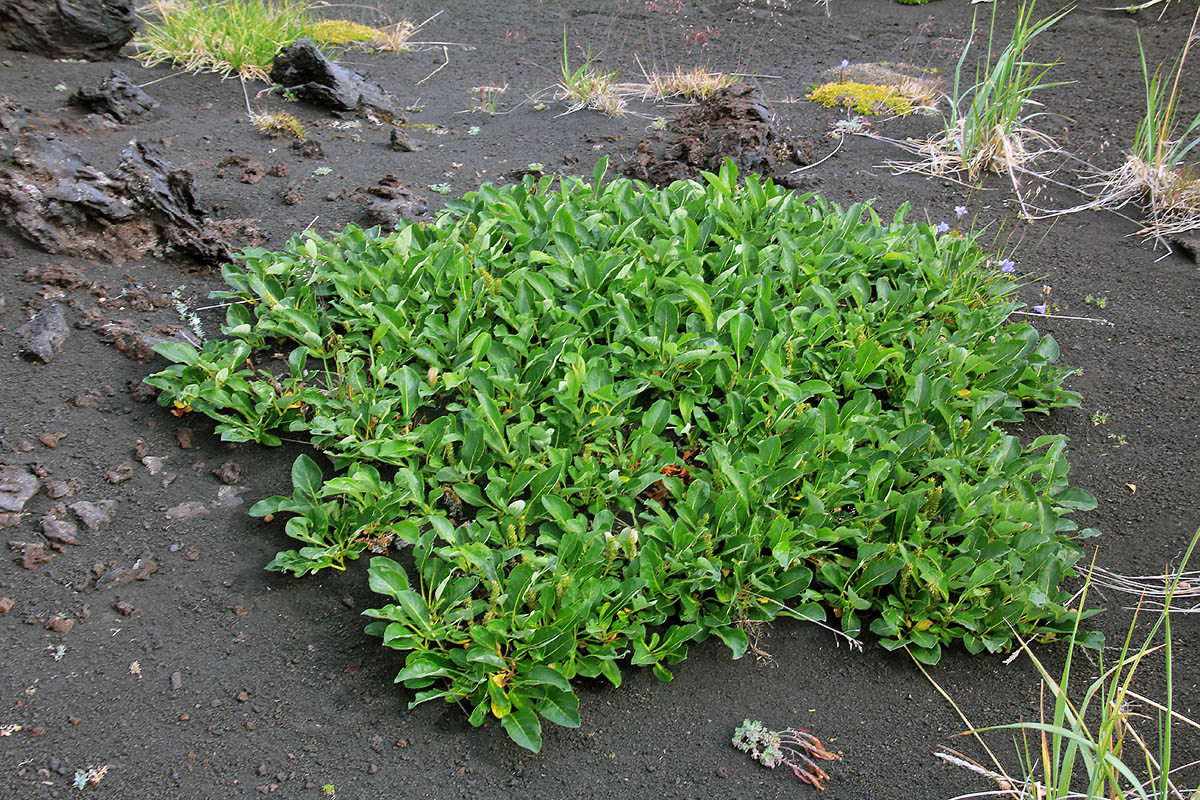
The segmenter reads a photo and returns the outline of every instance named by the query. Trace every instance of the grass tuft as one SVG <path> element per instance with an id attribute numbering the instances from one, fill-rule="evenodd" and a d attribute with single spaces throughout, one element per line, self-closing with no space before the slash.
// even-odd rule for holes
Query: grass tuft
<path id="1" fill-rule="evenodd" d="M 307 36 L 323 48 L 367 43 L 381 50 L 399 52 L 407 49 L 417 26 L 406 20 L 384 27 L 375 27 L 343 19 L 313 20 L 309 4 L 300 0 L 225 0 L 209 3 L 198 0 L 150 0 L 151 18 L 144 19 L 142 29 L 134 39 L 139 59 L 147 66 L 168 62 L 190 72 L 210 72 L 267 82 L 274 58 L 280 49 Z"/>
<path id="2" fill-rule="evenodd" d="M 1182 52 L 1171 68 L 1165 70 L 1161 63 L 1151 75 L 1139 33 L 1138 44 L 1144 81 L 1145 113 L 1139 122 L 1132 148 L 1123 164 L 1114 170 L 1099 172 L 1089 189 L 1094 193 L 1093 200 L 1067 211 L 1099 208 L 1118 210 L 1132 202 L 1143 206 L 1146 218 L 1141 234 L 1155 239 L 1200 228 L 1200 178 L 1186 160 L 1200 145 L 1200 112 L 1185 124 L 1179 117 L 1181 75 L 1200 22 L 1200 9 L 1198 9 Z"/>
<path id="3" fill-rule="evenodd" d="M 713 72 L 700 67 L 686 69 L 677 66 L 672 72 L 651 72 L 646 74 L 646 82 L 645 97 L 661 100 L 672 98 L 681 98 L 689 100 L 703 100 L 709 98 L 719 90 L 733 85 L 737 80 L 734 76 L 720 72 Z"/>
<path id="4" fill-rule="evenodd" d="M 1171 620 L 1172 602 L 1182 588 L 1187 563 L 1200 540 L 1197 529 L 1177 571 L 1167 579 L 1156 594 L 1163 599 L 1161 610 L 1139 647 L 1132 641 L 1142 604 L 1138 606 L 1115 663 L 1106 667 L 1102 659 L 1098 674 L 1078 701 L 1069 694 L 1074 655 L 1081 635 L 1077 621 L 1061 676 L 1054 678 L 1023 639 L 1020 648 L 1030 658 L 1041 677 L 1043 692 L 1048 690 L 1054 699 L 1051 720 L 1012 723 L 975 731 L 1016 730 L 1022 734 L 1017 753 L 1023 770 L 1021 779 L 987 769 L 955 755 L 937 754 L 943 759 L 996 780 L 1000 789 L 961 797 L 1044 798 L 1048 800 L 1089 800 L 1102 798 L 1114 800 L 1186 800 L 1200 796 L 1200 789 L 1179 789 L 1172 780 L 1172 727 L 1177 721 L 1200 730 L 1200 724 L 1177 712 L 1174 707 Z M 1164 664 L 1165 703 L 1153 701 L 1133 689 L 1134 679 L 1148 656 L 1161 652 Z M 1135 726 L 1148 715 L 1135 710 L 1144 706 L 1158 711 L 1156 747 L 1151 746 Z M 1092 580 L 1090 574 L 1078 603 L 1082 609 Z M 1155 643 L 1161 631 L 1163 641 Z"/>
<path id="5" fill-rule="evenodd" d="M 253 125 L 261 132 L 273 138 L 278 138 L 282 137 L 298 139 L 303 139 L 306 134 L 304 127 L 295 116 L 287 112 L 279 112 L 267 113 L 251 113 L 250 118 Z"/>
<path id="6" fill-rule="evenodd" d="M 923 142 L 896 142 L 919 157 L 918 162 L 889 162 L 898 172 L 917 172 L 938 176 L 964 171 L 972 182 L 987 173 L 1007 174 L 1025 214 L 1031 215 L 1022 195 L 1018 172 L 1046 178 L 1031 167 L 1043 155 L 1062 152 L 1052 138 L 1030 127 L 1033 120 L 1046 114 L 1034 96 L 1041 90 L 1064 84 L 1047 82 L 1046 75 L 1055 64 L 1032 61 L 1028 54 L 1031 42 L 1071 12 L 1071 5 L 1063 8 L 1038 21 L 1034 21 L 1035 0 L 1020 4 L 1010 42 L 996 54 L 996 8 L 994 4 L 984 64 L 992 65 L 987 71 L 977 66 L 974 83 L 966 88 L 963 81 L 964 66 L 973 40 L 968 41 L 957 63 L 949 103 L 949 112 L 943 116 L 943 130 Z"/>
<path id="7" fill-rule="evenodd" d="M 570 105 L 566 113 L 570 113 L 586 108 L 598 110 L 612 117 L 618 116 L 625 110 L 627 96 L 642 93 L 643 88 L 635 84 L 625 84 L 617 82 L 617 73 L 605 71 L 600 65 L 598 58 L 587 52 L 581 65 L 573 70 L 570 65 L 565 28 L 563 38 L 563 55 L 561 67 L 561 81 L 557 86 L 557 99 L 568 101 Z"/>
<path id="8" fill-rule="evenodd" d="M 215 72 L 227 77 L 235 74 L 245 79 L 267 81 L 274 57 L 280 49 L 306 34 L 309 24 L 307 5 L 297 0 L 227 0 L 215 3 L 203 3 L 196 0 L 152 0 L 151 7 L 157 19 L 146 19 L 134 41 L 140 59 L 145 66 L 168 62 L 191 72 Z"/>

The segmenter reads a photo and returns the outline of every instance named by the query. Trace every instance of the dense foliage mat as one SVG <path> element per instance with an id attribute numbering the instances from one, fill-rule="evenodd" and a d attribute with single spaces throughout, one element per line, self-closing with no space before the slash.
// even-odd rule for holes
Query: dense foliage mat
<path id="1" fill-rule="evenodd" d="M 418 691 L 414 704 L 437 698 L 465 704 L 475 725 L 494 714 L 517 744 L 538 750 L 542 717 L 568 727 L 580 724 L 572 678 L 598 675 L 620 684 L 619 662 L 650 666 L 665 680 L 691 643 L 716 634 L 740 657 L 754 625 L 780 616 L 835 621 L 851 637 L 866 623 L 888 649 L 904 647 L 929 664 L 955 639 L 972 652 L 1008 648 L 1015 634 L 1054 634 L 1074 627 L 1061 583 L 1080 553 L 1068 511 L 1094 505 L 1089 494 L 1068 486 L 1063 436 L 1040 436 L 1025 446 L 997 425 L 1079 400 L 1063 388 L 1055 341 L 1011 317 L 1013 286 L 970 238 L 904 222 L 904 209 L 887 225 L 866 205 L 838 208 L 748 177 L 740 187 L 734 169 L 656 190 L 623 179 L 603 185 L 603 161 L 592 182 L 549 177 L 468 193 L 428 225 L 407 223 L 392 234 L 352 226 L 328 239 L 305 233 L 280 253 L 251 249 L 223 270 L 231 303 L 223 339 L 156 348 L 176 364 L 148 379 L 174 413 L 203 412 L 226 440 L 279 444 L 278 432 L 304 432 L 336 465 L 332 479 L 307 455 L 293 464 L 294 496 L 260 500 L 253 515 L 291 513 L 285 531 L 303 546 L 280 553 L 268 567 L 301 575 L 411 543 L 403 559 L 371 558 L 369 583 L 389 604 L 367 611 L 385 645 L 409 652 L 397 680 Z"/>

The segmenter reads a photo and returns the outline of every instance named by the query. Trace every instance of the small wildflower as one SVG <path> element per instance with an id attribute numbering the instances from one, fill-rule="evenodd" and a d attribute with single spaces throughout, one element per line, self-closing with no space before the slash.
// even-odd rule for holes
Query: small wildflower
<path id="1" fill-rule="evenodd" d="M 942 234 L 947 232 L 951 228 L 947 222 L 943 221 L 938 224 L 936 229 L 937 233 Z"/>
<path id="2" fill-rule="evenodd" d="M 841 63 L 840 65 L 842 69 L 844 69 L 850 66 L 850 61 L 847 59 L 842 59 Z"/>
<path id="3" fill-rule="evenodd" d="M 814 760 L 840 760 L 840 756 L 826 750 L 823 744 L 808 731 L 792 728 L 776 731 L 769 730 L 763 723 L 746 719 L 736 730 L 732 742 L 736 749 L 747 753 L 764 767 L 773 768 L 782 763 L 792 768 L 793 774 L 803 782 L 812 785 L 819 790 L 824 788 L 822 783 L 830 777 Z"/>
<path id="4" fill-rule="evenodd" d="M 998 264 L 1000 271 L 1007 274 L 1015 272 L 1016 269 L 1015 264 L 1011 259 L 1006 258 L 1001 260 Z"/>
<path id="5" fill-rule="evenodd" d="M 955 217 L 960 219 L 968 213 L 968 207 L 960 205 L 954 208 Z"/>
<path id="6" fill-rule="evenodd" d="M 1047 305 L 1045 304 L 1033 305 L 1033 311 L 1038 314 L 1047 314 Z"/>

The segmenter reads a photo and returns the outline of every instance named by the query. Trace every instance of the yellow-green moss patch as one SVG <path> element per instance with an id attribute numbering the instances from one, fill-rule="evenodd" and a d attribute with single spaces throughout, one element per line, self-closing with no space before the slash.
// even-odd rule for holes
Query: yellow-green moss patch
<path id="1" fill-rule="evenodd" d="M 914 110 L 910 101 L 900 92 L 899 87 L 846 81 L 835 81 L 820 85 L 805 97 L 826 107 L 842 106 L 853 109 L 861 114 L 874 115 L 890 114 L 905 115 L 910 113 Z"/>
<path id="2" fill-rule="evenodd" d="M 387 35 L 384 31 L 364 24 L 342 19 L 329 19 L 315 22 L 308 26 L 306 34 L 315 42 L 338 46 L 361 42 L 381 42 L 387 40 Z"/>

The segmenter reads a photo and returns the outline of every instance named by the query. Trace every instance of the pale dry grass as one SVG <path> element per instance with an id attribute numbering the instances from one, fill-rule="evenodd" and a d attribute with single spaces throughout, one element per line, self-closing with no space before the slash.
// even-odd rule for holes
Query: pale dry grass
<path id="1" fill-rule="evenodd" d="M 709 98 L 719 90 L 734 85 L 738 79 L 727 73 L 708 70 L 702 67 L 693 67 L 689 69 L 677 67 L 670 72 L 644 71 L 645 83 L 642 98 L 661 100 L 680 98 L 688 100 L 703 100 Z"/>

